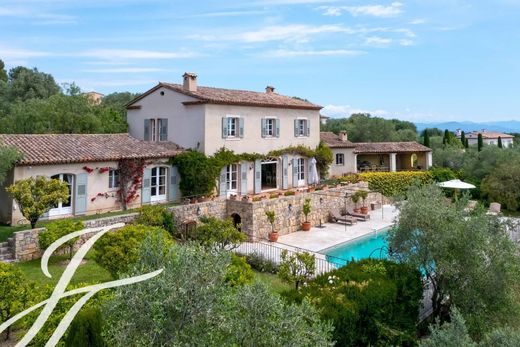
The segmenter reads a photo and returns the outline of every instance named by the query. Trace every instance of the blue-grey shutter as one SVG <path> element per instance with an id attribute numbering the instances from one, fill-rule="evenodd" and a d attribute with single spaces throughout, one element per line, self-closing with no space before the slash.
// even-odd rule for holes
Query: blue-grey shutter
<path id="1" fill-rule="evenodd" d="M 294 122 L 294 136 L 297 137 L 299 136 L 299 130 L 298 123 L 298 119 L 295 119 Z"/>
<path id="2" fill-rule="evenodd" d="M 305 122 L 306 126 L 306 136 L 310 136 L 310 121 L 308 118 Z"/>
<path id="3" fill-rule="evenodd" d="M 247 162 L 242 162 L 240 166 L 241 170 L 240 181 L 240 187 L 241 187 L 240 191 L 241 195 L 245 195 L 248 193 L 247 176 L 249 165 L 249 163 Z"/>
<path id="4" fill-rule="evenodd" d="M 306 173 L 307 177 L 307 181 L 310 185 L 311 181 L 310 183 L 311 174 L 310 174 L 312 170 L 312 165 L 311 160 L 307 160 L 308 166 L 307 164 L 307 169 L 308 169 Z"/>
<path id="5" fill-rule="evenodd" d="M 288 156 L 286 155 L 285 154 L 282 158 L 282 189 L 288 189 Z"/>
<path id="6" fill-rule="evenodd" d="M 261 135 L 263 138 L 266 137 L 266 120 L 267 119 L 263 118 L 261 120 Z"/>
<path id="7" fill-rule="evenodd" d="M 292 181 L 293 187 L 298 187 L 298 174 L 297 176 L 298 171 L 298 167 L 297 159 L 295 158 L 293 158 L 292 161 L 293 179 L 293 183 Z"/>
<path id="8" fill-rule="evenodd" d="M 142 195 L 142 199 L 141 200 L 143 205 L 146 204 L 150 203 L 151 199 L 151 169 L 149 168 L 144 168 L 143 173 Z"/>
<path id="9" fill-rule="evenodd" d="M 280 119 L 276 119 L 274 120 L 275 124 L 275 128 L 276 126 L 275 131 L 276 131 L 275 135 L 278 139 L 280 136 Z"/>
<path id="10" fill-rule="evenodd" d="M 262 189 L 261 184 L 261 160 L 255 160 L 254 169 L 255 172 L 254 189 L 255 194 L 259 194 L 260 193 Z"/>
<path id="11" fill-rule="evenodd" d="M 227 176 L 227 167 L 223 167 L 225 168 L 222 168 L 220 173 L 219 190 L 219 195 L 222 196 L 226 196 L 227 194 L 227 186 L 226 182 Z"/>
<path id="12" fill-rule="evenodd" d="M 87 209 L 87 189 L 88 173 L 81 173 L 76 175 L 75 202 L 74 200 L 75 211 L 75 215 L 82 215 L 86 213 Z"/>
<path id="13" fill-rule="evenodd" d="M 171 166 L 170 170 L 170 174 L 169 195 L 169 201 L 178 201 L 180 197 L 179 194 L 179 179 L 178 168 L 175 166 Z"/>
<path id="14" fill-rule="evenodd" d="M 239 117 L 238 119 L 239 129 L 239 137 L 242 138 L 244 137 L 244 121 L 245 121 L 243 117 Z"/>
<path id="15" fill-rule="evenodd" d="M 149 141 L 150 139 L 150 119 L 145 119 L 144 122 L 144 139 L 145 141 Z"/>
<path id="16" fill-rule="evenodd" d="M 164 118 L 160 119 L 161 124 L 160 125 L 160 130 L 159 141 L 167 141 L 168 139 L 168 120 L 167 118 Z"/>
<path id="17" fill-rule="evenodd" d="M 223 117 L 222 120 L 222 138 L 227 138 L 228 136 L 227 122 L 227 118 L 225 117 Z"/>

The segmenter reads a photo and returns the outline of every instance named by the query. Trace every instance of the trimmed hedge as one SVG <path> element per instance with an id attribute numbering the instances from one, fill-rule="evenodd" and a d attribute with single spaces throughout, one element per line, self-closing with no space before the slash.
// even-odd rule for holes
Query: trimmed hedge
<path id="1" fill-rule="evenodd" d="M 371 172 L 348 175 L 341 178 L 342 182 L 356 183 L 360 181 L 368 182 L 370 190 L 379 192 L 388 197 L 398 196 L 405 194 L 409 187 L 414 184 L 427 184 L 432 182 L 433 178 L 431 172 L 427 171 L 405 171 L 401 172 Z"/>
<path id="2" fill-rule="evenodd" d="M 334 326 L 333 336 L 337 346 L 414 346 L 416 342 L 416 324 L 418 319 L 420 304 L 423 292 L 420 273 L 405 264 L 400 264 L 385 260 L 365 259 L 360 261 L 354 261 L 341 268 L 319 276 L 298 290 L 293 290 L 284 294 L 288 300 L 298 302 L 306 298 L 317 308 L 321 315 L 323 320 L 331 321 Z"/>

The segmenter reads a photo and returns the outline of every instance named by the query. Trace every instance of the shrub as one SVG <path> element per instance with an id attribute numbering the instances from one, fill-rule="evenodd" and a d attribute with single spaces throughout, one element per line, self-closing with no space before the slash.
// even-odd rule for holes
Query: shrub
<path id="1" fill-rule="evenodd" d="M 295 192 L 293 191 L 286 191 L 284 194 L 284 196 L 294 196 L 295 194 Z"/>
<path id="2" fill-rule="evenodd" d="M 459 173 L 454 170 L 450 168 L 440 167 L 435 167 L 429 170 L 429 171 L 432 177 L 433 181 L 438 182 L 443 182 L 459 178 Z"/>
<path id="3" fill-rule="evenodd" d="M 231 253 L 231 262 L 228 266 L 226 273 L 225 280 L 230 286 L 238 286 L 252 283 L 254 278 L 254 274 L 250 265 L 246 261 L 245 257 L 241 256 Z"/>
<path id="4" fill-rule="evenodd" d="M 102 335 L 102 316 L 99 307 L 88 307 L 78 312 L 78 313 L 70 325 L 65 342 L 65 346 L 76 347 L 106 347 Z"/>
<path id="5" fill-rule="evenodd" d="M 358 174 L 359 179 L 362 181 L 368 182 L 370 191 L 371 190 L 379 192 L 386 196 L 390 197 L 404 195 L 409 187 L 414 184 L 426 184 L 431 182 L 432 178 L 431 173 L 427 171 L 418 171 L 416 172 L 371 172 Z"/>
<path id="6" fill-rule="evenodd" d="M 183 196 L 205 196 L 212 195 L 216 186 L 216 181 L 219 175 L 220 169 L 216 164 L 216 161 L 197 151 L 193 150 L 189 150 L 179 154 L 172 160 L 172 164 L 177 166 L 181 178 L 179 186 Z"/>
<path id="7" fill-rule="evenodd" d="M 278 276 L 284 281 L 290 284 L 295 284 L 296 291 L 300 286 L 308 281 L 314 274 L 316 269 L 315 260 L 315 255 L 307 252 L 300 252 L 289 255 L 287 250 L 283 249 L 281 253 L 281 262 L 279 268 Z"/>
<path id="8" fill-rule="evenodd" d="M 45 230 L 39 233 L 39 245 L 42 250 L 46 249 L 54 242 L 60 238 L 73 232 L 81 230 L 85 227 L 82 221 L 76 221 L 68 219 L 63 219 L 65 220 L 61 220 L 47 224 Z M 77 238 L 73 238 L 65 243 L 59 248 L 66 248 L 68 252 L 69 259 L 72 259 L 74 246 L 76 239 Z"/>
<path id="9" fill-rule="evenodd" d="M 319 276 L 298 290 L 293 290 L 285 295 L 289 298 L 298 301 L 308 298 L 321 314 L 322 319 L 332 321 L 334 328 L 333 336 L 339 346 L 385 346 L 389 345 L 402 346 L 414 345 L 415 339 L 415 324 L 418 318 L 420 302 L 423 293 L 420 273 L 407 265 L 399 264 L 384 260 L 365 259 L 357 262 L 353 261 L 341 268 Z"/>
<path id="10" fill-rule="evenodd" d="M 226 219 L 222 220 L 214 217 L 205 217 L 201 219 L 202 224 L 196 227 L 195 240 L 196 241 L 205 247 L 210 247 L 220 249 L 235 247 L 240 243 L 246 240 L 247 236 L 235 227 L 232 219 Z"/>
<path id="11" fill-rule="evenodd" d="M 138 217 L 136 220 L 136 224 L 139 224 L 149 226 L 161 227 L 167 231 L 171 234 L 175 233 L 174 232 L 174 226 L 172 214 L 168 210 L 166 207 L 159 205 L 145 205 L 140 208 Z"/>
<path id="12" fill-rule="evenodd" d="M 138 259 L 139 255 L 139 250 L 143 242 L 148 236 L 159 239 L 165 246 L 169 246 L 172 242 L 171 237 L 164 229 L 156 227 L 149 227 L 141 225 L 127 225 L 120 229 L 103 235 L 95 244 L 94 248 L 96 252 L 95 259 L 97 263 L 111 273 L 115 278 L 121 273 L 125 273 L 131 264 L 135 263 Z"/>
<path id="13" fill-rule="evenodd" d="M 246 262 L 255 270 L 259 272 L 271 273 L 274 274 L 278 273 L 279 268 L 277 264 L 270 260 L 266 258 L 262 255 L 256 252 L 254 252 L 245 256 Z"/>

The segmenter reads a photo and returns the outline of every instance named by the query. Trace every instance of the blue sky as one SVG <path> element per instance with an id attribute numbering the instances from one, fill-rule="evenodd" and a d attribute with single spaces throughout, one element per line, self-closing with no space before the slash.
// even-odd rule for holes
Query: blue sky
<path id="1" fill-rule="evenodd" d="M 84 90 L 94 90 L 106 93 L 117 91 L 144 92 L 159 81 L 180 82 L 183 71 L 197 72 L 200 85 L 263 91 L 267 84 L 274 85 L 279 93 L 306 98 L 325 107 L 323 113 L 337 117 L 363 110 L 377 115 L 423 122 L 446 120 L 488 121 L 520 119 L 520 0 L 465 1 L 461 0 L 344 1 L 304 0 L 203 1 L 63 0 L 52 1 L 32 0 L 0 0 L 0 56 L 9 68 L 21 64 L 53 74 L 60 83 L 74 81 Z"/>

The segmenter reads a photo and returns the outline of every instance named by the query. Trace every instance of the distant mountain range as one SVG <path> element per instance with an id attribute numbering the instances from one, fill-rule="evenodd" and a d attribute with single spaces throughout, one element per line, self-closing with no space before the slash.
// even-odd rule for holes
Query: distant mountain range
<path id="1" fill-rule="evenodd" d="M 431 128 L 435 127 L 443 130 L 446 129 L 453 131 L 460 129 L 466 132 L 471 131 L 476 131 L 484 129 L 490 131 L 494 131 L 508 133 L 520 133 L 520 121 L 513 120 L 509 121 L 485 122 L 480 123 L 472 122 L 454 122 L 456 121 L 449 122 L 427 123 L 415 123 L 419 132 L 427 128 Z"/>

